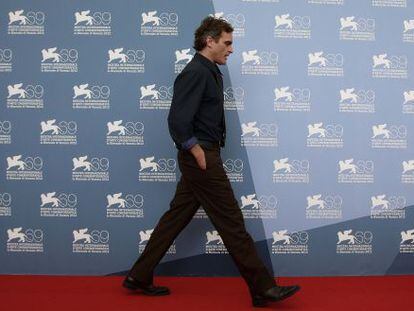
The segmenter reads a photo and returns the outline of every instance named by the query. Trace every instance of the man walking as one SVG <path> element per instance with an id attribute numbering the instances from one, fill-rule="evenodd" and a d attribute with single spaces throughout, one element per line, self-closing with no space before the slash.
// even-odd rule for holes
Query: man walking
<path id="1" fill-rule="evenodd" d="M 299 290 L 299 286 L 278 286 L 258 256 L 252 238 L 246 231 L 242 214 L 224 169 L 220 154 L 220 148 L 224 146 L 226 129 L 224 114 L 223 82 L 221 73 L 217 65 L 224 65 L 232 51 L 232 26 L 225 20 L 207 16 L 195 32 L 194 48 L 198 51 L 192 60 L 177 77 L 174 84 L 174 93 L 168 119 L 169 130 L 178 150 L 178 163 L 182 176 L 177 185 L 176 193 L 170 204 L 170 208 L 161 218 L 154 230 L 143 253 L 129 272 L 123 283 L 124 287 L 134 290 L 139 290 L 148 295 L 169 295 L 169 288 L 153 285 L 153 271 L 177 236 L 190 221 L 201 205 L 218 232 L 248 286 L 254 306 L 264 306 L 270 301 L 279 301 L 292 295 Z"/>

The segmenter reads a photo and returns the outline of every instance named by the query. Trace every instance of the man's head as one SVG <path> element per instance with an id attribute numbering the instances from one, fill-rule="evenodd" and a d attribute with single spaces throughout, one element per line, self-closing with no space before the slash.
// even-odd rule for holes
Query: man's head
<path id="1" fill-rule="evenodd" d="M 232 41 L 232 37 L 233 27 L 228 22 L 223 19 L 211 17 L 207 17 L 202 21 L 200 26 L 195 30 L 194 49 L 196 50 L 214 62 L 221 65 L 225 64 L 229 55 L 233 52 Z"/>

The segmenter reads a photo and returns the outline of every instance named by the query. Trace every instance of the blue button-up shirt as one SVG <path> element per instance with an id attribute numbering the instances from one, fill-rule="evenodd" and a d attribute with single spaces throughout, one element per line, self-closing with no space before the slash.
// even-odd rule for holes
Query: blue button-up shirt
<path id="1" fill-rule="evenodd" d="M 178 149 L 190 149 L 201 140 L 215 142 L 219 142 L 223 147 L 225 138 L 224 102 L 223 85 L 222 75 L 217 65 L 197 52 L 194 57 L 177 77 L 174 83 L 174 91 L 171 106 L 168 117 L 169 132 Z"/>

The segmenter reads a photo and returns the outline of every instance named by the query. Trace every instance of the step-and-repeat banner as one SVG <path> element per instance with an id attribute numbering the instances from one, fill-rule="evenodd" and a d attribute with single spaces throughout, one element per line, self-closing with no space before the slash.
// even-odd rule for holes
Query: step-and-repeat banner
<path id="1" fill-rule="evenodd" d="M 127 270 L 144 248 L 158 219 L 168 208 L 180 175 L 177 165 L 175 148 L 168 134 L 166 119 L 170 105 L 174 80 L 194 55 L 193 34 L 202 19 L 210 14 L 228 20 L 234 27 L 234 52 L 227 65 L 221 67 L 225 80 L 224 96 L 229 140 L 222 154 L 225 168 L 253 239 L 265 246 L 259 253 L 272 264 L 275 275 L 329 275 L 414 273 L 414 215 L 410 208 L 414 198 L 414 67 L 414 0 L 276 0 L 84 1 L 16 1 L 2 1 L 0 10 L 0 273 L 59 274 L 109 274 Z M 188 261 L 186 265 L 169 265 L 169 273 L 214 274 L 211 266 L 219 267 L 222 259 L 230 257 L 220 237 L 201 208 L 190 224 L 174 242 L 162 262 L 169 263 Z M 206 265 L 190 258 L 206 258 Z"/>

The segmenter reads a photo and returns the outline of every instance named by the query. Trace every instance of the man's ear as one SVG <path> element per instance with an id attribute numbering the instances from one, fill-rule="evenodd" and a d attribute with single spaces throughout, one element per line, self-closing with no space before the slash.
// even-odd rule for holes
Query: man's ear
<path id="1" fill-rule="evenodd" d="M 211 36 L 207 36 L 206 39 L 206 44 L 208 47 L 212 47 L 211 46 L 214 40 Z"/>

